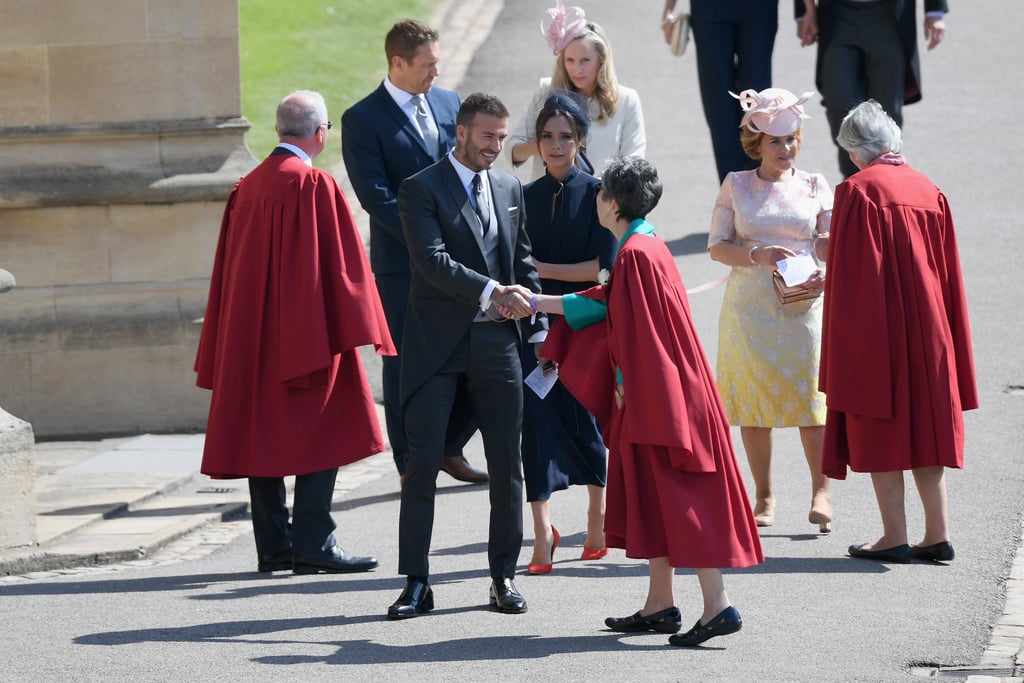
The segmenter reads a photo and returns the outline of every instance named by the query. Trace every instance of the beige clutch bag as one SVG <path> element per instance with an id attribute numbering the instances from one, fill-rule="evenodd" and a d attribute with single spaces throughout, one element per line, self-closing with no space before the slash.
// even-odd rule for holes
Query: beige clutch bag
<path id="1" fill-rule="evenodd" d="M 674 16 L 671 26 L 671 38 L 670 47 L 671 53 L 675 56 L 681 56 L 685 51 L 689 41 L 689 35 L 690 31 L 689 22 L 689 15 L 683 14 Z"/>

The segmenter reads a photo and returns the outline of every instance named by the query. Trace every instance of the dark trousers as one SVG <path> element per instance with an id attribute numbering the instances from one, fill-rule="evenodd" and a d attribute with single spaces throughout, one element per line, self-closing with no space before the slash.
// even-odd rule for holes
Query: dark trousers
<path id="1" fill-rule="evenodd" d="M 251 506 L 251 511 L 257 552 L 261 559 L 291 552 L 294 556 L 313 556 L 335 545 L 334 532 L 336 525 L 331 514 L 331 507 L 337 472 L 337 467 L 319 472 L 296 476 L 292 518 L 290 523 L 286 499 L 286 492 L 283 478 L 265 477 L 252 477 L 248 478 Z"/>
<path id="2" fill-rule="evenodd" d="M 833 142 L 837 138 L 842 121 L 851 108 L 868 99 L 875 99 L 901 128 L 905 81 L 905 58 L 898 26 L 891 2 L 880 0 L 879 2 L 863 3 L 837 1 L 832 4 L 833 27 L 830 39 L 822 56 L 821 69 L 822 93 Z M 838 152 L 839 168 L 847 178 L 858 170 L 849 157 L 848 153 L 840 148 Z"/>
<path id="3" fill-rule="evenodd" d="M 382 357 L 382 389 L 386 428 L 396 467 L 400 473 L 404 472 L 406 447 L 404 429 L 402 425 L 400 398 L 400 365 L 401 343 L 411 278 L 409 271 L 374 275 L 383 308 L 392 338 L 399 355 Z"/>
<path id="4" fill-rule="evenodd" d="M 759 164 L 746 155 L 739 140 L 742 112 L 739 103 L 728 91 L 739 93 L 746 89 L 762 90 L 771 86 L 771 61 L 778 24 L 777 3 L 769 0 L 692 0 L 691 5 L 691 25 L 695 43 L 699 85 L 705 117 L 710 131 L 718 175 L 721 182 L 729 172 L 753 169 Z"/>
<path id="5" fill-rule="evenodd" d="M 385 315 L 398 355 L 382 357 L 382 389 L 386 428 L 396 467 L 400 474 L 405 473 L 406 453 L 407 449 L 400 397 L 401 344 L 411 279 L 410 272 L 375 274 L 375 279 Z M 460 391 L 450 419 L 445 457 L 461 457 L 465 445 L 477 429 L 469 416 L 464 395 Z"/>
<path id="6" fill-rule="evenodd" d="M 430 547 L 435 505 L 436 478 L 444 454 L 446 427 L 460 387 L 464 390 L 469 409 L 482 435 L 489 477 L 490 514 L 488 543 L 490 577 L 500 580 L 513 577 L 521 548 L 523 533 L 523 481 L 520 454 L 522 411 L 522 375 L 515 323 L 472 323 L 470 330 L 448 361 L 407 399 L 403 410 L 408 448 L 399 524 L 399 573 L 409 576 L 428 576 Z"/>

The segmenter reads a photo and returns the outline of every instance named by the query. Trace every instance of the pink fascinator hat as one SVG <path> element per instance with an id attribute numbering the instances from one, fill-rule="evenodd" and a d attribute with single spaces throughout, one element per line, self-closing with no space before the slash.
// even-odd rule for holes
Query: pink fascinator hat
<path id="1" fill-rule="evenodd" d="M 545 15 L 541 21 L 541 30 L 547 43 L 555 55 L 559 54 L 585 29 L 585 12 L 579 7 L 564 7 L 562 0 L 556 0 L 556 7 L 546 10 Z"/>
<path id="2" fill-rule="evenodd" d="M 804 113 L 803 104 L 813 96 L 814 92 L 805 92 L 799 97 L 784 89 L 778 88 L 768 88 L 759 92 L 752 89 L 744 90 L 738 95 L 732 92 L 728 93 L 739 100 L 744 113 L 739 127 L 745 127 L 754 132 L 758 132 L 775 137 L 791 135 L 802 126 L 803 119 L 810 118 Z"/>

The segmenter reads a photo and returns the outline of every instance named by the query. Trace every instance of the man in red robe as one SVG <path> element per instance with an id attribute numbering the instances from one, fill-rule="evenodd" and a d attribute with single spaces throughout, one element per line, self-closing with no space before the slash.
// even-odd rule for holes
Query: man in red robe
<path id="1" fill-rule="evenodd" d="M 211 280 L 209 298 L 195 365 L 198 386 L 213 390 L 201 471 L 214 478 L 248 478 L 259 571 L 291 570 L 300 573 L 369 571 L 378 565 L 376 558 L 353 556 L 336 545 L 330 510 L 338 467 L 383 451 L 384 444 L 358 347 L 372 344 L 381 355 L 395 355 L 374 280 L 346 199 L 330 174 L 312 167 L 311 160 L 324 149 L 330 127 L 324 98 L 318 93 L 298 90 L 279 104 L 276 124 L 280 142 L 268 158 L 235 186 L 226 205 Z M 283 477 L 296 475 L 293 520 L 290 525 Z"/>

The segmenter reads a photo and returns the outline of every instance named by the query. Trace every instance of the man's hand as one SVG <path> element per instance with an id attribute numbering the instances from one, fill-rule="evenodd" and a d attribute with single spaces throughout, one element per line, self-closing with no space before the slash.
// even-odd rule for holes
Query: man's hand
<path id="1" fill-rule="evenodd" d="M 946 30 L 946 26 L 943 17 L 937 16 L 926 16 L 924 22 L 924 36 L 928 43 L 928 50 L 932 50 L 943 40 Z"/>
<path id="2" fill-rule="evenodd" d="M 502 287 L 500 291 L 496 288 L 491 295 L 491 302 L 502 316 L 511 319 L 517 319 L 529 316 L 534 312 L 530 304 L 530 298 L 533 294 L 530 290 L 517 284 Z"/>

